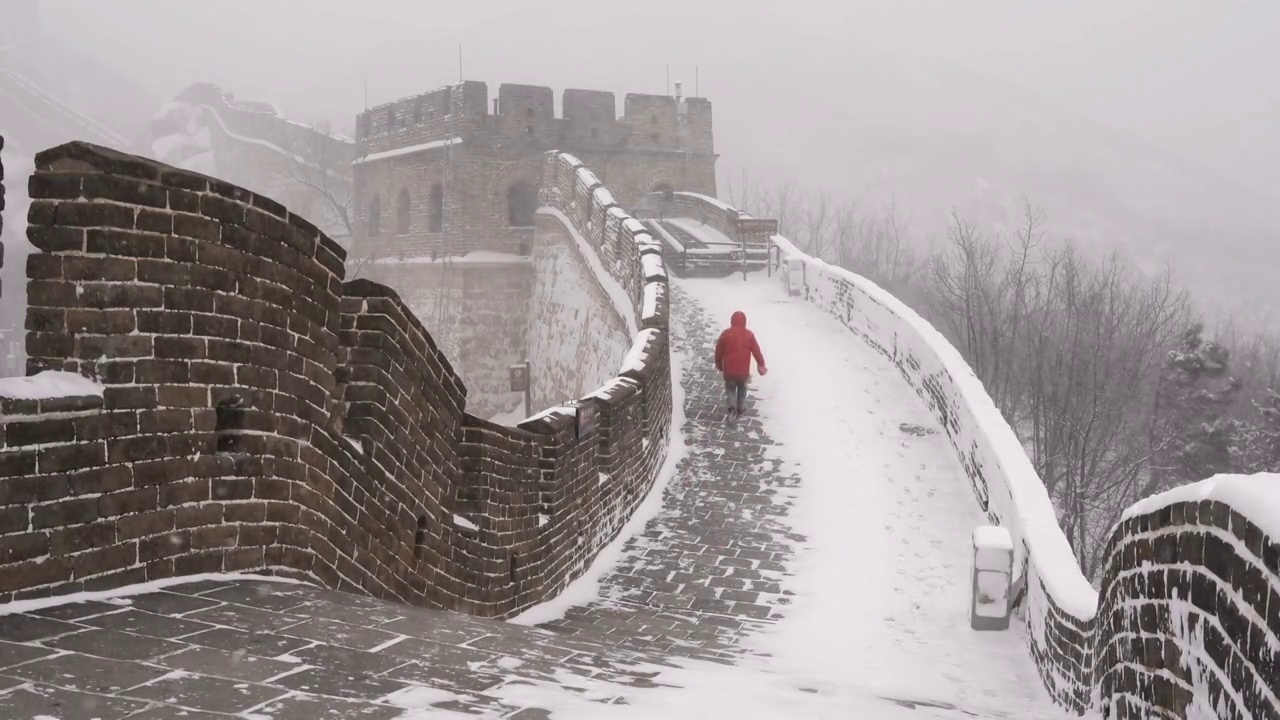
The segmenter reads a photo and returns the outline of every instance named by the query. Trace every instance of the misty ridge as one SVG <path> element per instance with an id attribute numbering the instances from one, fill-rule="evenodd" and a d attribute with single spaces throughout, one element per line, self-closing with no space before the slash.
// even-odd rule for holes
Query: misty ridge
<path id="1" fill-rule="evenodd" d="M 731 51 L 692 52 L 689 39 L 727 32 L 725 17 L 701 16 L 664 1 L 636 25 L 648 51 L 626 50 L 587 77 L 573 76 L 560 56 L 527 62 L 494 49 L 514 33 L 556 35 L 583 31 L 568 11 L 533 13 L 524 5 L 493 31 L 497 39 L 467 51 L 476 69 L 462 71 L 466 79 L 660 93 L 666 45 L 680 61 L 670 78 L 714 102 L 720 196 L 750 213 L 779 219 L 780 231 L 808 253 L 866 276 L 887 288 L 935 324 L 961 350 L 1022 439 L 1056 503 L 1086 573 L 1094 573 L 1109 531 L 1123 507 L 1150 493 L 1220 472 L 1280 470 L 1280 264 L 1277 189 L 1204 167 L 1203 156 L 1091 120 L 1053 95 L 1051 86 L 1020 85 L 942 58 L 859 45 L 813 41 L 811 56 L 795 57 L 805 37 L 781 38 L 797 19 L 770 17 L 758 2 L 742 5 L 744 27 L 778 21 L 779 44 L 733 45 Z M 132 56 L 111 57 L 102 40 L 58 25 L 69 3 L 44 14 L 35 35 L 0 29 L 0 124 L 10 185 L 0 330 L 13 339 L 23 325 L 24 181 L 36 151 L 78 138 L 156 157 L 157 119 L 184 87 L 209 81 L 245 100 L 281 105 L 281 114 L 294 122 L 353 137 L 355 114 L 365 108 L 357 77 L 374 87 L 369 106 L 457 81 L 452 42 L 412 69 L 369 51 L 353 57 L 335 91 L 320 68 L 289 60 L 293 78 L 228 70 L 215 56 L 169 69 L 163 89 Z M 335 224 L 351 214 L 347 195 L 326 209 Z M 145 23 L 147 3 L 131 2 L 132 22 Z M 223 53 L 239 53 L 236 35 L 220 40 Z M 216 156 L 191 170 L 220 172 Z M 330 63 L 344 55 L 340 45 L 326 50 Z"/>

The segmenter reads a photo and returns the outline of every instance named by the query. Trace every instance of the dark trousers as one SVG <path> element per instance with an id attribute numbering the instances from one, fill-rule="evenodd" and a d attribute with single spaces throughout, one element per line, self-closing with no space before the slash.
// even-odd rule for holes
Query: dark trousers
<path id="1" fill-rule="evenodd" d="M 725 377 L 725 386 L 728 409 L 740 413 L 745 409 L 745 404 L 747 393 L 747 379 Z"/>

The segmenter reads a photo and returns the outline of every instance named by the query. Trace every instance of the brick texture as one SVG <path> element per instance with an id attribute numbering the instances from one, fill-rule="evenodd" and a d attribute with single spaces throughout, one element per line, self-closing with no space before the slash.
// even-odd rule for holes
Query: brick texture
<path id="1" fill-rule="evenodd" d="M 109 587 L 173 575 L 218 571 L 255 571 L 307 577 L 334 589 L 488 616 L 507 616 L 552 596 L 582 572 L 644 497 L 665 457 L 671 410 L 665 275 L 646 236 L 622 231 L 599 240 L 611 250 L 601 265 L 632 294 L 641 365 L 633 365 L 578 402 L 599 413 L 595 434 L 577 439 L 572 407 L 551 408 L 516 429 L 494 425 L 467 414 L 467 389 L 430 335 L 392 290 L 367 280 L 344 281 L 344 252 L 310 223 L 267 198 L 214 179 L 82 143 L 71 143 L 38 154 L 31 186 L 28 336 L 28 372 L 57 368 L 96 376 L 105 387 L 103 397 L 0 401 L 0 601 Z M 545 156 L 541 173 L 555 184 L 580 168 L 564 155 Z M 551 187 L 541 198 L 567 210 L 575 201 Z M 595 212 L 609 214 L 598 189 L 587 196 Z"/>

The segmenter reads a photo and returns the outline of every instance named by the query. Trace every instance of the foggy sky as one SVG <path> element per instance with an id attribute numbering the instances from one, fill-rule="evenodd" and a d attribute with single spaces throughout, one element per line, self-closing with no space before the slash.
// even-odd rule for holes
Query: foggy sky
<path id="1" fill-rule="evenodd" d="M 624 92 L 665 92 L 665 66 L 692 91 L 696 65 L 701 93 L 715 105 L 718 140 L 730 166 L 764 164 L 764 172 L 839 177 L 828 167 L 839 159 L 809 156 L 755 161 L 754 146 L 779 143 L 791 133 L 838 132 L 838 118 L 862 112 L 857 96 L 842 96 L 841 75 L 884 61 L 907 59 L 957 66 L 1042 96 L 1065 111 L 1137 134 L 1272 197 L 1280 197 L 1280 145 L 1272 129 L 1280 124 L 1280 84 L 1274 82 L 1280 3 L 1130 0 L 1120 3 L 1031 0 L 968 2 L 900 0 L 648 0 L 639 3 L 592 0 L 485 0 L 447 3 L 434 0 L 326 0 L 289 0 L 110 0 L 44 0 L 45 27 L 124 72 L 164 101 L 195 80 L 212 80 L 248 99 L 276 102 L 294 120 L 328 120 L 346 129 L 363 106 L 366 78 L 370 106 L 458 80 L 458 44 L 463 46 L 463 76 L 496 85 L 509 82 L 603 89 Z M 774 106 L 770 114 L 752 111 L 760 105 Z"/>

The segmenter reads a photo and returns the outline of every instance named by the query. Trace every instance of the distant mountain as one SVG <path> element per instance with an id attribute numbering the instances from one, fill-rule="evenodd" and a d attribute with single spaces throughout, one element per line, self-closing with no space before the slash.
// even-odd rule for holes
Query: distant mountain
<path id="1" fill-rule="evenodd" d="M 27 154 L 72 140 L 85 140 L 133 152 L 141 150 L 147 124 L 159 101 L 134 82 L 50 34 L 44 33 L 25 37 L 0 49 L 0 130 Z"/>
<path id="2" fill-rule="evenodd" d="M 924 61 L 891 61 L 878 57 L 833 69 L 830 73 L 776 79 L 786 88 L 786 100 L 726 113 L 723 103 L 717 105 L 719 149 L 730 163 L 752 157 L 766 176 L 757 181 L 786 177 L 873 205 L 892 198 L 912 216 L 913 230 L 941 237 L 951 206 L 989 231 L 1017 225 L 1023 194 L 1046 211 L 1049 232 L 1104 252 L 1117 248 L 1147 270 L 1159 270 L 1167 262 L 1207 309 L 1246 310 L 1255 322 L 1280 320 L 1280 217 L 1274 211 L 1277 201 L 1195 165 L 1136 136 L 1083 120 L 1033 94 L 952 66 Z M 736 135 L 747 126 L 778 128 L 766 141 Z M 749 124 L 734 116 L 739 111 L 751 113 Z M 738 170 L 727 164 L 726 181 Z"/>

